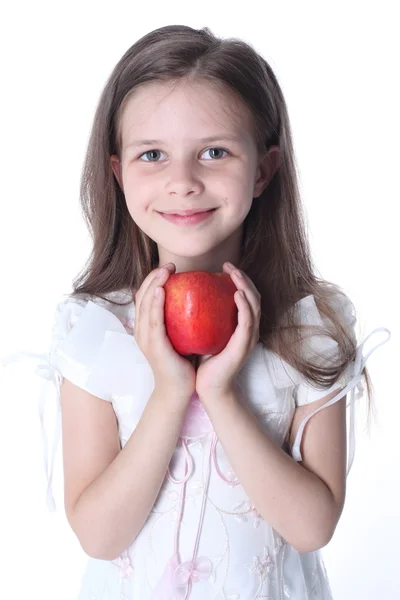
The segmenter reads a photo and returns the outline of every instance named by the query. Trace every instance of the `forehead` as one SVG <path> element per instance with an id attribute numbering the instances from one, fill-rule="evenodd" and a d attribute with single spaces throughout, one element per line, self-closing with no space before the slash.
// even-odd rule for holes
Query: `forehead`
<path id="1" fill-rule="evenodd" d="M 196 80 L 160 83 L 153 82 L 144 84 L 135 89 L 123 108 L 121 120 L 121 133 L 123 148 L 140 138 L 178 138 L 193 139 L 225 133 L 242 139 L 245 144 L 254 138 L 254 123 L 250 110 L 243 100 L 225 85 Z"/>

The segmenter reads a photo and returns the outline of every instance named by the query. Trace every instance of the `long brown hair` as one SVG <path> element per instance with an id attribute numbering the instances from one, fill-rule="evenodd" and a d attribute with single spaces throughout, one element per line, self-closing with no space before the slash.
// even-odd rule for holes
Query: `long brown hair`
<path id="1" fill-rule="evenodd" d="M 102 92 L 95 114 L 81 180 L 81 203 L 84 217 L 93 240 L 92 252 L 83 270 L 73 283 L 73 295 L 91 295 L 100 297 L 120 289 L 137 289 L 151 270 L 158 266 L 158 247 L 133 221 L 127 208 L 124 195 L 111 169 L 110 156 L 114 154 L 121 156 L 121 117 L 127 101 L 139 85 L 151 82 L 173 82 L 183 78 L 207 81 L 212 85 L 225 85 L 247 103 L 254 118 L 257 146 L 261 152 L 273 145 L 279 146 L 280 163 L 277 171 L 260 197 L 254 199 L 249 213 L 245 220 L 242 259 L 239 265 L 255 283 L 262 296 L 262 313 L 260 327 L 260 340 L 265 347 L 276 353 L 318 386 L 327 388 L 337 382 L 344 371 L 355 358 L 357 342 L 341 312 L 334 308 L 331 295 L 343 292 L 338 286 L 317 276 L 312 260 L 298 184 L 291 130 L 286 104 L 276 77 L 268 63 L 248 44 L 237 38 L 223 39 L 216 37 L 207 27 L 198 30 L 182 25 L 171 25 L 154 30 L 140 39 L 127 50 L 113 70 Z M 304 359 L 298 345 L 317 331 L 297 325 L 295 303 L 311 294 L 321 314 L 330 321 L 330 325 L 317 332 L 335 339 L 338 345 L 337 357 L 327 365 L 316 364 Z M 370 401 L 373 384 L 365 367 L 363 373 Z"/>

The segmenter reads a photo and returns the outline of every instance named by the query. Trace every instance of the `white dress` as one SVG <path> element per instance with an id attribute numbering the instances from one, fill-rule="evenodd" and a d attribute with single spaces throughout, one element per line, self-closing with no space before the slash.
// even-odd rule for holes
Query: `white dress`
<path id="1" fill-rule="evenodd" d="M 77 600 L 278 600 L 333 599 L 320 552 L 300 553 L 287 543 L 258 513 L 235 476 L 202 405 L 194 394 L 186 415 L 180 438 L 158 497 L 145 524 L 134 541 L 116 560 L 106 561 L 89 558 Z M 132 301 L 126 306 L 118 306 L 94 297 L 83 300 L 66 295 L 57 307 L 49 355 L 36 355 L 41 359 L 36 371 L 41 376 L 54 382 L 54 400 L 58 405 L 55 444 L 50 451 L 45 443 L 45 466 L 48 478 L 47 501 L 50 511 L 55 509 L 52 488 L 53 461 L 61 431 L 60 386 L 64 377 L 103 400 L 112 403 L 118 422 L 120 442 L 123 447 L 136 427 L 154 387 L 152 369 L 132 336 L 135 307 Z M 354 456 L 354 402 L 365 392 L 361 383 L 361 372 L 369 355 L 391 337 L 387 329 L 380 328 L 373 331 L 358 348 L 356 359 L 333 388 L 323 390 L 315 388 L 287 363 L 258 344 L 239 374 L 238 383 L 251 411 L 257 416 L 268 436 L 283 448 L 296 406 L 316 401 L 337 388 L 343 390 L 321 410 L 349 393 L 348 404 L 350 414 L 348 471 Z M 320 325 L 324 323 L 311 294 L 297 303 L 299 319 L 303 322 Z M 326 337 L 312 337 L 306 350 L 326 359 L 335 352 L 337 344 Z M 353 306 L 344 294 L 335 295 L 336 310 L 343 311 L 355 339 Z M 364 357 L 361 349 L 368 338 L 378 331 L 386 331 L 389 335 Z M 300 443 L 306 421 L 319 411 L 314 411 L 301 425 L 294 446 L 289 451 L 295 460 L 301 460 Z M 128 291 L 120 290 L 107 296 L 119 302 L 129 300 Z M 20 353 L 2 362 L 8 364 L 24 356 L 37 356 Z M 43 423 L 43 396 L 40 400 L 43 440 L 47 439 Z"/>

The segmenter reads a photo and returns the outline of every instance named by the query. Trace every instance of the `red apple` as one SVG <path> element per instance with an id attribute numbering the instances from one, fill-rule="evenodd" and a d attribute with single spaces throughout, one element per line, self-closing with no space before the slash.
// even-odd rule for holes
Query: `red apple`
<path id="1" fill-rule="evenodd" d="M 165 323 L 168 336 L 176 351 L 182 355 L 212 355 L 217 354 L 223 350 L 237 326 L 237 308 L 234 298 L 234 294 L 237 288 L 227 273 L 212 273 L 205 271 L 189 271 L 171 274 L 164 286 L 165 292 Z"/>

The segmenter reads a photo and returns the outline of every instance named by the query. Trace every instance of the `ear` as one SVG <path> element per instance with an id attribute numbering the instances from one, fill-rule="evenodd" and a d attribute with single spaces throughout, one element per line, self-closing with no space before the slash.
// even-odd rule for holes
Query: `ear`
<path id="1" fill-rule="evenodd" d="M 110 157 L 110 161 L 111 167 L 116 178 L 122 191 L 123 191 L 122 170 L 121 164 L 120 160 L 117 155 L 111 155 Z"/>
<path id="2" fill-rule="evenodd" d="M 279 154 L 279 146 L 271 146 L 268 151 L 260 156 L 254 185 L 253 196 L 255 198 L 259 197 L 267 187 L 279 166 L 280 159 Z"/>

